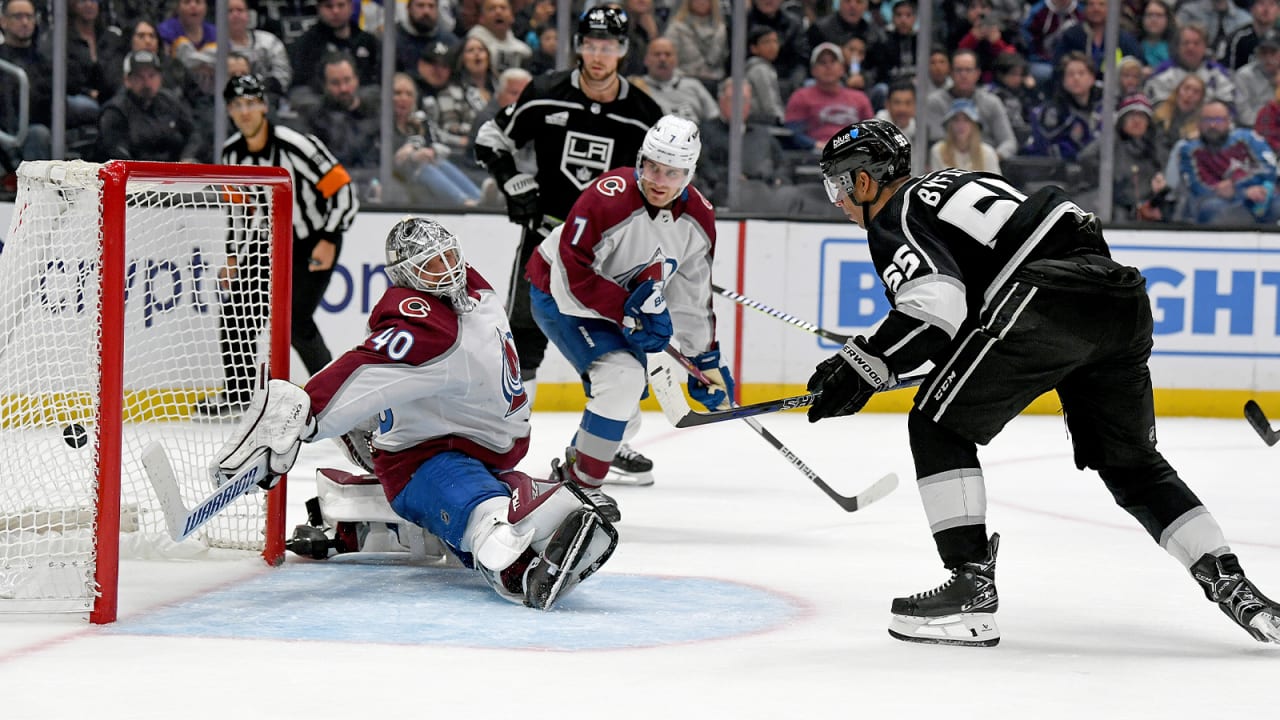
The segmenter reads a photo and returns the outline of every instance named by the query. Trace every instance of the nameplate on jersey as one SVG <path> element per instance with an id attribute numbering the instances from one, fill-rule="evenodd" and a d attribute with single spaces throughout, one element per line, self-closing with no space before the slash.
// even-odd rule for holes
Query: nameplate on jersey
<path id="1" fill-rule="evenodd" d="M 580 190 L 584 190 L 600 175 L 610 169 L 610 163 L 614 147 L 614 139 L 573 131 L 567 131 L 565 137 L 560 167 L 565 176 Z"/>

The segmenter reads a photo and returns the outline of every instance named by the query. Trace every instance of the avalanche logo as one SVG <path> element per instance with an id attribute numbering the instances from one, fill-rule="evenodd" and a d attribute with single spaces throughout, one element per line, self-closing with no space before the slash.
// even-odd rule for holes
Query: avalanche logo
<path id="1" fill-rule="evenodd" d="M 503 371 L 502 384 L 504 397 L 508 403 L 508 409 L 504 416 L 508 417 L 515 413 L 528 403 L 528 396 L 524 389 L 521 377 L 518 357 L 512 335 L 509 331 L 496 330 L 503 354 Z"/>
<path id="2" fill-rule="evenodd" d="M 425 318 L 429 316 L 430 310 L 430 305 L 425 299 L 417 297 L 410 297 L 400 302 L 398 309 L 401 315 L 412 318 Z"/>

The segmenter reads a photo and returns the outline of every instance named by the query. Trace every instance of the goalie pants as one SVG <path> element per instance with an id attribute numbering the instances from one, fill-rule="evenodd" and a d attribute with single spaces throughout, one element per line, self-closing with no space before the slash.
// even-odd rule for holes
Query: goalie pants
<path id="1" fill-rule="evenodd" d="M 963 330 L 918 391 L 908 424 L 917 475 L 940 555 L 949 569 L 986 556 L 985 493 L 975 445 L 987 443 L 1038 396 L 1055 390 L 1062 404 L 1077 469 L 1095 468 L 1118 504 L 1136 518 L 1156 541 L 1170 548 L 1169 532 L 1205 510 L 1157 449 L 1152 384 L 1147 362 L 1152 348 L 1152 316 L 1143 278 L 1135 268 L 1122 266 L 1106 257 L 1092 255 L 1069 259 L 1032 261 L 992 298 L 982 316 Z"/>
<path id="2" fill-rule="evenodd" d="M 454 552 L 470 567 L 470 555 L 461 551 L 463 536 L 473 510 L 483 502 L 491 498 L 511 496 L 507 486 L 495 478 L 492 470 L 479 460 L 456 451 L 447 451 L 434 456 L 422 463 L 405 486 L 391 501 L 391 507 L 398 515 L 427 530 L 447 543 Z"/>

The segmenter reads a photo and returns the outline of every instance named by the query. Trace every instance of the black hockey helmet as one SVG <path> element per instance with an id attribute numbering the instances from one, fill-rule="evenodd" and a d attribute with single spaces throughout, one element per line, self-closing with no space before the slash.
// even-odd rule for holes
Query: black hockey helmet
<path id="1" fill-rule="evenodd" d="M 828 140 L 823 149 L 819 163 L 830 199 L 835 203 L 840 189 L 851 196 L 858 171 L 865 172 L 882 187 L 891 181 L 911 175 L 911 149 L 909 141 L 897 126 L 886 120 L 872 119 L 854 123 L 840 130 Z"/>
<path id="2" fill-rule="evenodd" d="M 224 101 L 228 103 L 239 97 L 251 97 L 265 100 L 266 92 L 264 82 L 256 75 L 250 74 L 230 78 L 224 88 L 223 93 Z"/>
<path id="3" fill-rule="evenodd" d="M 579 18 L 576 32 L 573 39 L 575 53 L 579 52 L 582 40 L 589 37 L 618 40 L 622 47 L 622 53 L 625 54 L 628 44 L 629 22 L 628 14 L 620 5 L 606 4 L 593 7 L 583 12 Z"/>

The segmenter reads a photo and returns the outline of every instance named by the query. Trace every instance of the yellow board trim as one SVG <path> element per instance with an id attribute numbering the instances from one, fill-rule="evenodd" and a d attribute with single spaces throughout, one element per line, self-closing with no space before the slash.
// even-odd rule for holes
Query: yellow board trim
<path id="1" fill-rule="evenodd" d="M 50 393 L 23 395 L 15 394 L 0 396 L 0 428 L 8 429 L 37 426 L 64 426 L 74 422 L 87 425 L 92 422 L 94 411 L 93 399 L 88 392 L 74 393 Z M 184 420 L 190 418 L 194 403 L 215 393 L 216 389 L 194 390 L 154 389 L 125 392 L 123 416 L 125 422 L 146 422 Z"/>
<path id="2" fill-rule="evenodd" d="M 1276 407 L 1275 414 L 1280 417 L 1280 392 L 1262 392 L 1246 390 L 1156 389 L 1154 394 L 1156 413 L 1160 416 L 1243 418 L 1243 406 L 1248 399 L 1256 400 L 1264 407 Z M 579 383 L 546 383 L 538 382 L 534 410 L 579 412 L 584 408 L 586 399 Z M 751 384 L 739 387 L 742 403 L 747 404 L 805 393 L 803 385 L 781 384 Z M 868 404 L 864 412 L 905 413 L 910 409 L 914 396 L 915 388 L 876 395 Z M 1060 414 L 1061 406 L 1055 394 L 1049 393 L 1035 400 L 1026 412 L 1030 414 Z M 650 396 L 641 403 L 642 410 L 661 411 L 656 401 Z"/>

